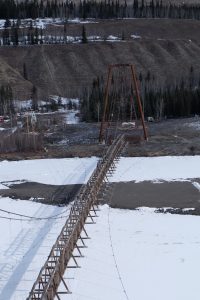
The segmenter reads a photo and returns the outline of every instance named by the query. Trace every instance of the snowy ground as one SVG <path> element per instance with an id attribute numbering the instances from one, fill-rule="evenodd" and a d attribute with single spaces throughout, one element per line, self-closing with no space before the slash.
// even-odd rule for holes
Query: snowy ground
<path id="1" fill-rule="evenodd" d="M 88 299 L 143 300 L 178 300 L 199 299 L 198 283 L 200 264 L 199 256 L 200 250 L 200 217 L 164 214 L 157 214 L 151 209 L 144 208 L 135 211 L 112 209 L 102 206 L 96 225 L 90 225 L 87 229 L 91 239 L 87 241 L 88 248 L 84 250 L 85 257 L 80 259 L 79 263 L 82 268 L 66 272 L 65 277 L 73 294 L 64 297 L 61 299 L 80 300 Z M 25 300 L 41 268 L 67 217 L 68 208 L 54 207 L 28 201 L 19 201 L 7 198 L 0 198 L 0 300 Z M 13 162 L 4 161 L 0 163 L 0 188 L 9 187 L 9 181 L 33 181 L 50 184 L 56 184 L 81 183 L 86 182 L 97 163 L 97 158 L 91 158 L 30 160 Z M 112 180 L 117 181 L 137 181 L 150 180 L 155 181 L 186 180 L 190 178 L 200 178 L 200 156 L 183 157 L 129 158 L 122 158 Z M 51 217 L 47 219 L 40 218 Z"/>
<path id="2" fill-rule="evenodd" d="M 21 160 L 23 161 L 4 161 L 0 162 L 0 183 L 3 184 L 12 181 L 30 181 L 48 184 L 60 185 L 67 184 L 86 183 L 97 163 L 98 159 L 97 157 L 92 157 L 88 158 L 75 158 L 53 159 Z M 170 156 L 168 157 L 125 157 L 120 159 L 117 169 L 111 180 L 112 182 L 129 181 L 134 181 L 138 182 L 143 181 L 152 181 L 156 182 L 163 181 L 179 181 L 188 180 L 192 178 L 200 178 L 200 168 L 197 167 L 200 165 L 200 156 Z"/>
<path id="3" fill-rule="evenodd" d="M 90 158 L 80 158 L 50 159 L 27 160 L 21 161 L 4 161 L 0 162 L 0 180 L 1 186 L 7 185 L 13 181 L 22 181 L 24 182 L 29 181 L 47 184 L 57 185 L 86 183 L 95 167 L 98 160 L 95 156 Z"/>
<path id="4" fill-rule="evenodd" d="M 185 124 L 185 126 L 191 127 L 197 129 L 195 130 L 200 130 L 200 126 L 199 117 L 196 117 L 196 121 L 188 124 Z"/>
<path id="5" fill-rule="evenodd" d="M 0 299 L 5 300 L 20 300 L 24 299 L 25 300 L 43 264 L 46 259 L 50 249 L 55 241 L 56 236 L 60 233 L 61 228 L 66 220 L 69 210 L 65 208 L 44 205 L 28 201 L 19 201 L 6 198 L 0 198 L 0 237 L 1 235 L 0 244 Z M 21 214 L 33 217 L 32 218 L 22 217 Z M 4 211 L 9 211 L 18 215 L 16 215 L 7 213 Z M 51 217 L 48 219 L 39 219 L 42 218 L 46 218 Z"/>
<path id="6" fill-rule="evenodd" d="M 156 182 L 164 180 L 167 181 L 171 181 L 175 180 L 177 181 L 186 180 L 192 178 L 200 178 L 200 168 L 197 167 L 200 165 L 200 156 L 164 156 L 162 157 L 130 157 L 121 158 L 119 164 L 115 173 L 111 180 L 112 182 L 129 181 L 134 181 L 138 182 L 143 181 L 156 181 Z"/>
<path id="7" fill-rule="evenodd" d="M 67 218 L 69 211 L 69 207 L 58 207 L 45 205 L 28 201 L 23 201 L 6 198 L 0 198 L 0 234 L 1 238 L 0 243 L 0 299 L 5 300 L 25 300 L 38 274 L 48 255 L 50 250 Z M 0 162 L 0 188 L 9 187 L 10 183 L 18 183 L 26 181 L 33 181 L 50 184 L 83 183 L 87 182 L 90 175 L 96 165 L 97 158 L 77 158 L 75 159 L 59 159 L 9 162 L 7 161 Z"/>
<path id="8" fill-rule="evenodd" d="M 85 257 L 79 259 L 80 269 L 76 269 L 65 273 L 65 278 L 73 294 L 60 299 L 81 300 L 91 299 L 140 300 L 186 300 L 190 299 L 195 300 L 199 300 L 199 276 L 200 262 L 199 258 L 200 248 L 200 217 L 164 214 L 155 214 L 152 209 L 147 208 L 143 208 L 137 211 L 110 209 L 106 206 L 103 206 L 95 225 L 88 225 L 88 232 L 91 238 L 87 243 L 88 247 L 84 252 Z M 62 292 L 64 287 L 59 287 Z"/>
<path id="9" fill-rule="evenodd" d="M 79 114 L 79 110 L 71 110 L 70 112 L 69 110 L 66 114 L 65 119 L 65 123 L 68 124 L 75 124 L 79 123 L 80 119 L 77 115 Z"/>

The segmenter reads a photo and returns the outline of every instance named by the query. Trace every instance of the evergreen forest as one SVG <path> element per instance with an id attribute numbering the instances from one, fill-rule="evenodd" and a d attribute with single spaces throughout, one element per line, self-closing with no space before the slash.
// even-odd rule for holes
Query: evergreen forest
<path id="1" fill-rule="evenodd" d="M 172 84 L 162 87 L 157 86 L 155 76 L 148 70 L 145 76 L 140 73 L 138 77 L 138 85 L 141 93 L 141 101 L 143 105 L 144 113 L 145 117 L 151 116 L 156 120 L 160 120 L 164 118 L 170 118 L 189 117 L 197 115 L 200 115 L 200 76 L 196 75 L 193 67 L 191 66 L 186 77 L 179 80 L 176 84 Z M 118 84 L 115 83 L 115 79 L 113 76 L 111 87 L 109 91 L 109 101 L 110 109 L 112 112 L 112 116 L 108 116 L 107 119 L 117 120 L 120 113 L 120 119 L 126 121 L 130 121 L 137 118 L 138 114 L 138 108 L 135 94 L 133 89 L 125 87 L 122 91 Z M 104 104 L 104 88 L 105 84 L 103 78 L 95 78 L 93 81 L 90 91 L 86 90 L 84 91 L 81 106 L 81 110 L 84 121 L 99 121 L 99 116 L 102 116 Z"/>
<path id="2" fill-rule="evenodd" d="M 182 5 L 169 3 L 163 4 L 162 0 L 152 0 L 148 2 L 144 0 L 139 1 L 137 0 L 133 0 L 133 4 L 129 5 L 125 1 L 122 3 L 117 0 L 113 1 L 107 0 L 103 1 L 89 0 L 76 3 L 72 1 L 65 1 L 61 2 L 53 1 L 40 1 L 36 0 L 28 1 L 0 0 L 0 19 L 21 19 L 30 18 L 34 19 L 39 18 L 64 18 L 68 19 L 73 18 L 97 18 L 101 19 L 118 18 L 165 18 L 188 19 L 200 19 L 200 4 L 187 4 L 182 1 Z"/>

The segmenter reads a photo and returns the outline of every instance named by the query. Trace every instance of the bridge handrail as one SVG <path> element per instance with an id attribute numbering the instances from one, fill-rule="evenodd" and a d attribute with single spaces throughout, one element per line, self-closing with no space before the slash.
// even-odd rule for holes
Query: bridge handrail
<path id="1" fill-rule="evenodd" d="M 27 300 L 40 299 L 48 299 L 45 297 L 49 289 L 52 289 L 54 278 L 62 271 L 60 266 L 63 262 L 64 257 L 62 257 L 66 254 L 66 250 L 68 247 L 68 255 L 66 260 L 66 257 L 64 263 L 67 267 L 69 260 L 80 234 L 83 228 L 84 224 L 82 224 L 87 218 L 89 211 L 91 207 L 97 199 L 97 195 L 100 189 L 106 175 L 115 158 L 121 151 L 125 145 L 126 142 L 123 134 L 116 138 L 108 149 L 104 156 L 98 162 L 96 167 L 85 186 L 82 186 L 79 192 L 76 196 L 73 204 L 70 210 L 69 216 L 60 233 L 51 249 L 47 259 L 44 265 L 41 269 L 27 299 Z M 48 277 L 47 281 L 43 282 L 43 276 Z M 66 239 L 64 244 L 62 244 L 63 239 L 64 235 Z M 43 285 L 40 294 L 40 284 Z M 52 293 L 52 297 L 49 299 L 54 299 L 53 290 Z M 55 252 L 57 252 L 61 255 L 55 255 Z M 69 227 L 71 223 L 74 227 Z M 78 237 L 75 241 L 74 236 Z M 38 290 L 37 288 L 38 284 L 39 286 Z M 46 272 L 49 270 L 49 273 Z"/>

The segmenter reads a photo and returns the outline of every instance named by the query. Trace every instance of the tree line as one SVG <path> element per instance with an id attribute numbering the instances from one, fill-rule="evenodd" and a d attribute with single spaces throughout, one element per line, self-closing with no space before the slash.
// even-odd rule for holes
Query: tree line
<path id="1" fill-rule="evenodd" d="M 1 35 L 2 39 L 0 41 L 0 45 L 14 45 L 14 46 L 30 44 L 38 44 L 43 43 L 43 30 L 33 26 L 33 24 L 32 20 L 29 21 L 29 25 L 26 29 L 22 28 L 20 28 L 21 24 L 21 20 L 19 19 L 16 21 L 11 21 L 10 19 L 6 19 L 6 20 L 4 24 L 4 28 L 2 31 Z"/>
<path id="2" fill-rule="evenodd" d="M 27 45 L 50 44 L 66 44 L 70 42 L 78 41 L 83 43 L 87 43 L 88 41 L 85 27 L 83 24 L 80 36 L 74 37 L 71 41 L 68 37 L 66 33 L 66 27 L 64 26 L 63 30 L 63 34 L 58 34 L 50 35 L 45 33 L 42 28 L 35 27 L 32 20 L 29 21 L 29 26 L 25 28 L 20 28 L 21 20 L 18 19 L 17 21 L 7 19 L 4 24 L 4 28 L 1 32 L 0 39 L 0 46 L 10 46 Z"/>
<path id="3" fill-rule="evenodd" d="M 140 92 L 145 118 L 150 116 L 157 120 L 164 118 L 184 117 L 188 117 L 196 115 L 200 115 L 200 75 L 195 72 L 192 65 L 187 76 L 178 81 L 174 84 L 172 84 L 161 87 L 157 84 L 155 76 L 149 71 L 145 74 L 140 73 L 138 77 L 138 83 L 140 87 Z M 81 102 L 81 114 L 83 120 L 89 122 L 100 121 L 103 113 L 104 99 L 104 79 L 99 77 L 94 79 L 90 90 L 84 90 Z M 129 89 L 129 91 L 122 95 L 120 90 L 116 91 L 118 83 L 115 84 L 115 79 L 113 76 L 111 89 L 109 93 L 109 100 L 112 118 L 118 119 L 119 113 L 122 118 L 122 112 L 124 117 L 123 121 L 137 118 L 138 114 L 138 108 L 136 99 L 133 90 Z M 127 87 L 125 85 L 123 91 L 127 91 Z"/>
<path id="4" fill-rule="evenodd" d="M 200 4 L 187 4 L 183 2 L 182 4 L 163 3 L 162 0 L 151 0 L 150 2 L 145 0 L 133 0 L 132 4 L 127 4 L 125 0 L 124 3 L 120 3 L 119 0 L 114 1 L 108 0 L 103 1 L 89 0 L 85 0 L 78 3 L 71 1 L 65 1 L 61 2 L 53 1 L 48 1 L 44 2 L 43 0 L 39 1 L 38 0 L 26 1 L 4 0 L 0 0 L 0 19 L 21 19 L 30 18 L 34 19 L 39 18 L 63 18 L 67 19 L 76 18 L 97 18 L 101 19 L 118 18 L 167 18 L 190 19 L 200 19 Z"/>

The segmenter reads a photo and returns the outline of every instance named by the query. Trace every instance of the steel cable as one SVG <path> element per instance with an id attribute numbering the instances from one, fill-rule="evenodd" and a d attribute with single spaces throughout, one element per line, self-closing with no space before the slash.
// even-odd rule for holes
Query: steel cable
<path id="1" fill-rule="evenodd" d="M 122 287 L 123 291 L 124 294 L 127 300 L 129 300 L 129 298 L 124 285 L 119 269 L 117 262 L 117 261 L 114 250 L 112 239 L 111 233 L 110 218 L 110 205 L 114 192 L 114 186 L 111 186 L 111 191 L 110 198 L 108 200 L 108 224 L 109 234 L 110 244 L 112 252 L 113 258 L 115 265 L 116 270 L 118 274 L 118 277 Z M 109 184 L 109 181 L 108 182 Z"/>
<path id="2" fill-rule="evenodd" d="M 113 259 L 115 263 L 115 267 L 117 271 L 118 275 L 118 277 L 120 281 L 123 291 L 124 294 L 127 300 L 129 300 L 129 298 L 126 291 L 121 275 L 119 269 L 116 258 L 113 245 L 112 240 L 111 233 L 110 218 L 110 205 L 108 208 L 108 221 L 109 235 L 111 248 L 113 255 Z"/>
<path id="3" fill-rule="evenodd" d="M 66 216 L 60 216 L 61 215 L 65 213 L 71 209 L 71 207 L 68 208 L 62 212 L 54 215 L 53 216 L 45 217 L 36 217 L 20 214 L 5 210 L 1 209 L 0 210 L 2 212 L 13 215 L 19 216 L 25 218 L 29 218 L 29 220 L 27 219 L 23 219 L 8 217 L 0 216 L 0 218 L 12 220 L 28 221 L 33 220 L 42 220 L 59 219 L 68 217 Z M 58 217 L 59 215 L 60 217 Z"/>

